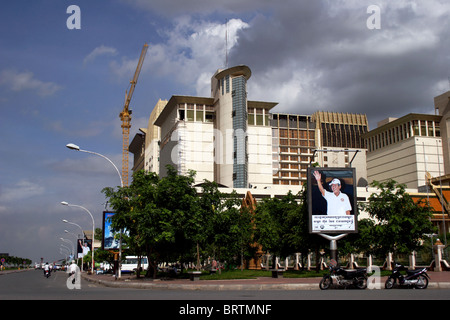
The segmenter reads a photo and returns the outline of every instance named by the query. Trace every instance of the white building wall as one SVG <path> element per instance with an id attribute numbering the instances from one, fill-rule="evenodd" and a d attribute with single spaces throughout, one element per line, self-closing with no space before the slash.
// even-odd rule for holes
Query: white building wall
<path id="1" fill-rule="evenodd" d="M 272 185 L 273 181 L 272 154 L 272 127 L 249 126 L 247 130 L 248 140 L 248 166 L 249 184 L 256 185 Z"/>
<path id="2" fill-rule="evenodd" d="M 425 172 L 428 171 L 433 176 L 439 176 L 439 170 L 443 173 L 442 143 L 440 138 L 415 136 L 410 138 L 371 152 L 367 156 L 367 170 L 369 183 L 375 181 L 385 181 L 392 179 L 400 183 L 406 184 L 408 188 L 417 188 L 425 184 Z"/>
<path id="3" fill-rule="evenodd" d="M 184 140 L 182 145 L 177 146 L 183 148 L 180 153 L 182 158 L 181 160 L 184 164 L 183 170 L 184 175 L 189 170 L 196 170 L 196 178 L 195 176 L 196 183 L 201 183 L 205 179 L 212 181 L 214 180 L 214 128 L 212 123 L 207 123 L 187 122 L 177 130 L 183 130 L 183 134 Z"/>

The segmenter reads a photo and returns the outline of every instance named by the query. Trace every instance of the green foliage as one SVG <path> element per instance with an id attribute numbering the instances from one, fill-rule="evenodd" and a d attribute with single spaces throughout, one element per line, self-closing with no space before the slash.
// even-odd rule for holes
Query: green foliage
<path id="1" fill-rule="evenodd" d="M 221 261 L 226 260 L 231 262 L 239 257 L 249 257 L 251 253 L 250 245 L 252 241 L 252 216 L 249 210 L 240 206 L 242 201 L 235 192 L 228 195 L 221 194 L 222 201 L 215 207 L 211 223 L 212 227 L 211 242 L 212 256 Z"/>
<path id="2" fill-rule="evenodd" d="M 30 266 L 32 262 L 31 259 L 14 256 L 4 255 L 6 256 L 0 256 L 0 260 L 1 258 L 5 259 L 5 265 L 22 266 Z"/>
<path id="3" fill-rule="evenodd" d="M 230 260 L 244 252 L 244 246 L 250 242 L 251 219 L 249 213 L 240 208 L 240 200 L 236 194 L 226 195 L 220 193 L 215 182 L 204 181 L 200 197 L 194 185 L 195 172 L 191 171 L 186 175 L 179 175 L 173 167 L 167 166 L 167 176 L 161 178 L 152 172 L 138 171 L 133 176 L 133 181 L 129 187 L 114 189 L 106 187 L 103 191 L 116 214 L 112 217 L 111 227 L 116 231 L 127 229 L 128 236 L 123 235 L 130 252 L 137 255 L 145 254 L 148 258 L 151 276 L 156 277 L 157 264 L 161 262 L 186 261 L 200 261 L 201 255 L 205 258 L 210 256 Z"/>
<path id="4" fill-rule="evenodd" d="M 112 218 L 112 227 L 114 231 L 127 230 L 129 236 L 123 235 L 130 254 L 148 257 L 149 267 L 148 276 L 156 277 L 157 266 L 160 262 L 189 261 L 199 261 L 209 258 L 238 265 L 244 260 L 254 256 L 255 243 L 261 246 L 262 250 L 283 258 L 300 251 L 304 257 L 312 250 L 317 254 L 320 249 L 328 248 L 329 242 L 318 235 L 309 233 L 309 223 L 306 186 L 296 196 L 290 192 L 283 197 L 266 199 L 257 204 L 255 212 L 242 207 L 242 200 L 236 193 L 224 194 L 219 191 L 217 183 L 204 180 L 199 193 L 194 186 L 195 172 L 191 171 L 186 175 L 179 175 L 173 167 L 167 166 L 167 176 L 161 178 L 154 173 L 142 171 L 136 172 L 133 176 L 133 181 L 129 187 L 105 188 L 103 192 L 116 213 Z M 424 234 L 434 232 L 430 219 L 431 215 L 428 206 L 418 206 L 405 191 L 405 187 L 392 180 L 384 183 L 373 183 L 380 191 L 371 195 L 367 204 L 362 206 L 369 214 L 371 219 L 359 220 L 359 234 L 350 234 L 339 242 L 340 253 L 364 252 L 369 254 L 408 253 L 417 249 Z M 111 258 L 105 255 L 105 260 Z"/>
<path id="5" fill-rule="evenodd" d="M 297 205 L 291 193 L 287 194 L 289 195 L 280 200 L 277 198 L 264 199 L 257 207 L 255 217 L 255 234 L 257 242 L 261 245 L 264 251 L 269 251 L 273 254 L 279 256 L 285 252 L 284 247 L 284 241 L 283 237 L 286 232 L 288 227 L 286 223 L 285 215 L 290 211 L 295 211 Z"/>
<path id="6" fill-rule="evenodd" d="M 425 204 L 420 205 L 416 204 L 405 190 L 405 186 L 391 179 L 385 183 L 375 182 L 371 185 L 378 188 L 379 193 L 373 193 L 364 208 L 377 223 L 366 222 L 360 230 L 361 238 L 359 244 L 361 248 L 370 252 L 377 252 L 385 256 L 388 252 L 399 253 L 408 253 L 419 248 L 424 235 L 435 232 L 434 228 L 431 222 L 432 213 L 429 207 Z"/>

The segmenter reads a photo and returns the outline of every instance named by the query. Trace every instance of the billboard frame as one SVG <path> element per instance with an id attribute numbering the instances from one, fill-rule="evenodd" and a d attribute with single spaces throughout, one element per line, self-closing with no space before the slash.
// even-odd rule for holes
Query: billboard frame
<path id="1" fill-rule="evenodd" d="M 77 238 L 77 250 L 76 255 L 77 259 L 82 258 L 87 254 L 84 252 L 83 246 L 86 245 L 89 249 L 90 252 L 92 252 L 92 239 L 79 238 L 78 240 Z"/>
<path id="2" fill-rule="evenodd" d="M 116 246 L 105 246 L 105 242 L 106 238 L 104 237 L 111 237 L 116 240 L 116 236 L 120 234 L 119 232 L 113 233 L 110 227 L 111 222 L 107 220 L 116 213 L 115 212 L 109 211 L 103 211 L 103 219 L 102 228 L 103 226 L 102 235 L 102 249 L 105 250 L 117 251 L 119 250 L 119 246 L 115 247 Z"/>
<path id="3" fill-rule="evenodd" d="M 308 200 L 309 232 L 312 234 L 339 234 L 358 233 L 358 216 L 357 193 L 357 187 L 356 172 L 355 168 L 349 167 L 308 167 L 307 172 L 307 184 L 308 190 L 307 194 Z M 335 178 L 341 179 L 342 193 L 347 194 L 352 208 L 350 216 L 344 215 L 327 215 L 327 200 L 322 196 L 313 173 L 315 171 L 319 171 L 322 175 L 321 179 L 323 188 L 329 192 L 329 183 Z M 321 211 L 323 214 L 316 214 Z M 349 218 L 351 215 L 353 218 Z"/>

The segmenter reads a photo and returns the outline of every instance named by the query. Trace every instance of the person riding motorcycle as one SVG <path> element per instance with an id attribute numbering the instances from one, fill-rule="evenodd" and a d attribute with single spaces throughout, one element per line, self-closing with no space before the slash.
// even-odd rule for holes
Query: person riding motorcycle
<path id="1" fill-rule="evenodd" d="M 44 266 L 44 276 L 45 276 L 50 273 L 50 267 L 47 261 L 46 264 Z"/>
<path id="2" fill-rule="evenodd" d="M 72 260 L 72 262 L 69 268 L 69 276 L 75 273 L 76 271 L 77 265 L 76 265 L 74 260 Z"/>

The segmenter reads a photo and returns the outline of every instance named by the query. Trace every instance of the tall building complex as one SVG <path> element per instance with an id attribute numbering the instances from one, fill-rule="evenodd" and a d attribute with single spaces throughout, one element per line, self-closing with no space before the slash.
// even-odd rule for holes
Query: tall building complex
<path id="1" fill-rule="evenodd" d="M 350 166 L 356 167 L 359 176 L 366 182 L 365 151 L 365 142 L 360 136 L 368 130 L 366 115 L 348 114 L 329 112 L 317 112 L 312 115 L 284 114 L 270 112 L 278 103 L 247 100 L 247 82 L 252 75 L 249 67 L 241 65 L 218 71 L 211 77 L 211 97 L 199 97 L 174 95 L 167 101 L 159 100 L 150 117 L 148 128 L 140 130 L 145 134 L 145 145 L 141 151 L 137 144 L 144 139 L 140 136 L 130 147 L 130 151 L 135 153 L 135 162 L 144 163 L 144 168 L 164 176 L 166 165 L 172 165 L 177 168 L 178 172 L 184 174 L 189 170 L 196 170 L 196 183 L 201 183 L 206 179 L 228 188 L 240 188 L 265 189 L 274 188 L 278 185 L 280 189 L 299 188 L 307 178 L 307 166 L 316 161 L 323 167 Z"/>
<path id="2" fill-rule="evenodd" d="M 433 222 L 441 226 L 442 230 L 449 230 L 448 225 L 442 221 L 444 210 L 448 214 L 450 200 L 438 202 L 440 198 L 450 199 L 450 162 L 449 158 L 450 124 L 450 91 L 434 98 L 435 108 L 440 115 L 409 114 L 398 119 L 389 118 L 379 123 L 377 128 L 369 131 L 367 115 L 318 111 L 311 115 L 280 113 L 273 112 L 276 102 L 255 101 L 247 99 L 247 83 L 251 77 L 250 67 L 242 65 L 216 71 L 211 80 L 211 97 L 173 95 L 169 100 L 159 100 L 153 109 L 146 128 L 142 128 L 130 144 L 129 149 L 134 155 L 134 171 L 144 169 L 165 176 L 167 164 L 174 166 L 180 174 L 185 174 L 190 170 L 196 171 L 195 183 L 200 184 L 205 180 L 215 181 L 226 190 L 235 189 L 243 198 L 249 189 L 255 199 L 285 195 L 290 189 L 294 194 L 302 189 L 302 183 L 307 180 L 307 169 L 313 162 L 322 167 L 352 167 L 356 169 L 358 192 L 358 201 L 365 201 L 377 189 L 367 187 L 373 180 L 384 181 L 392 178 L 398 182 L 406 184 L 408 192 L 417 199 L 430 199 L 438 204 Z M 442 190 L 433 195 L 429 193 L 416 193 L 427 184 L 435 190 Z M 360 212 L 360 218 L 368 217 L 366 212 Z"/>
<path id="3" fill-rule="evenodd" d="M 272 141 L 269 112 L 277 103 L 248 101 L 246 83 L 252 74 L 248 66 L 238 66 L 217 72 L 211 79 L 212 97 L 172 96 L 154 123 L 160 130 L 161 139 L 159 144 L 160 154 L 160 174 L 164 175 L 165 165 L 173 165 L 183 174 L 191 169 L 197 172 L 196 179 L 199 184 L 205 179 L 215 181 L 221 185 L 231 188 L 246 188 L 251 184 L 272 184 Z"/>

